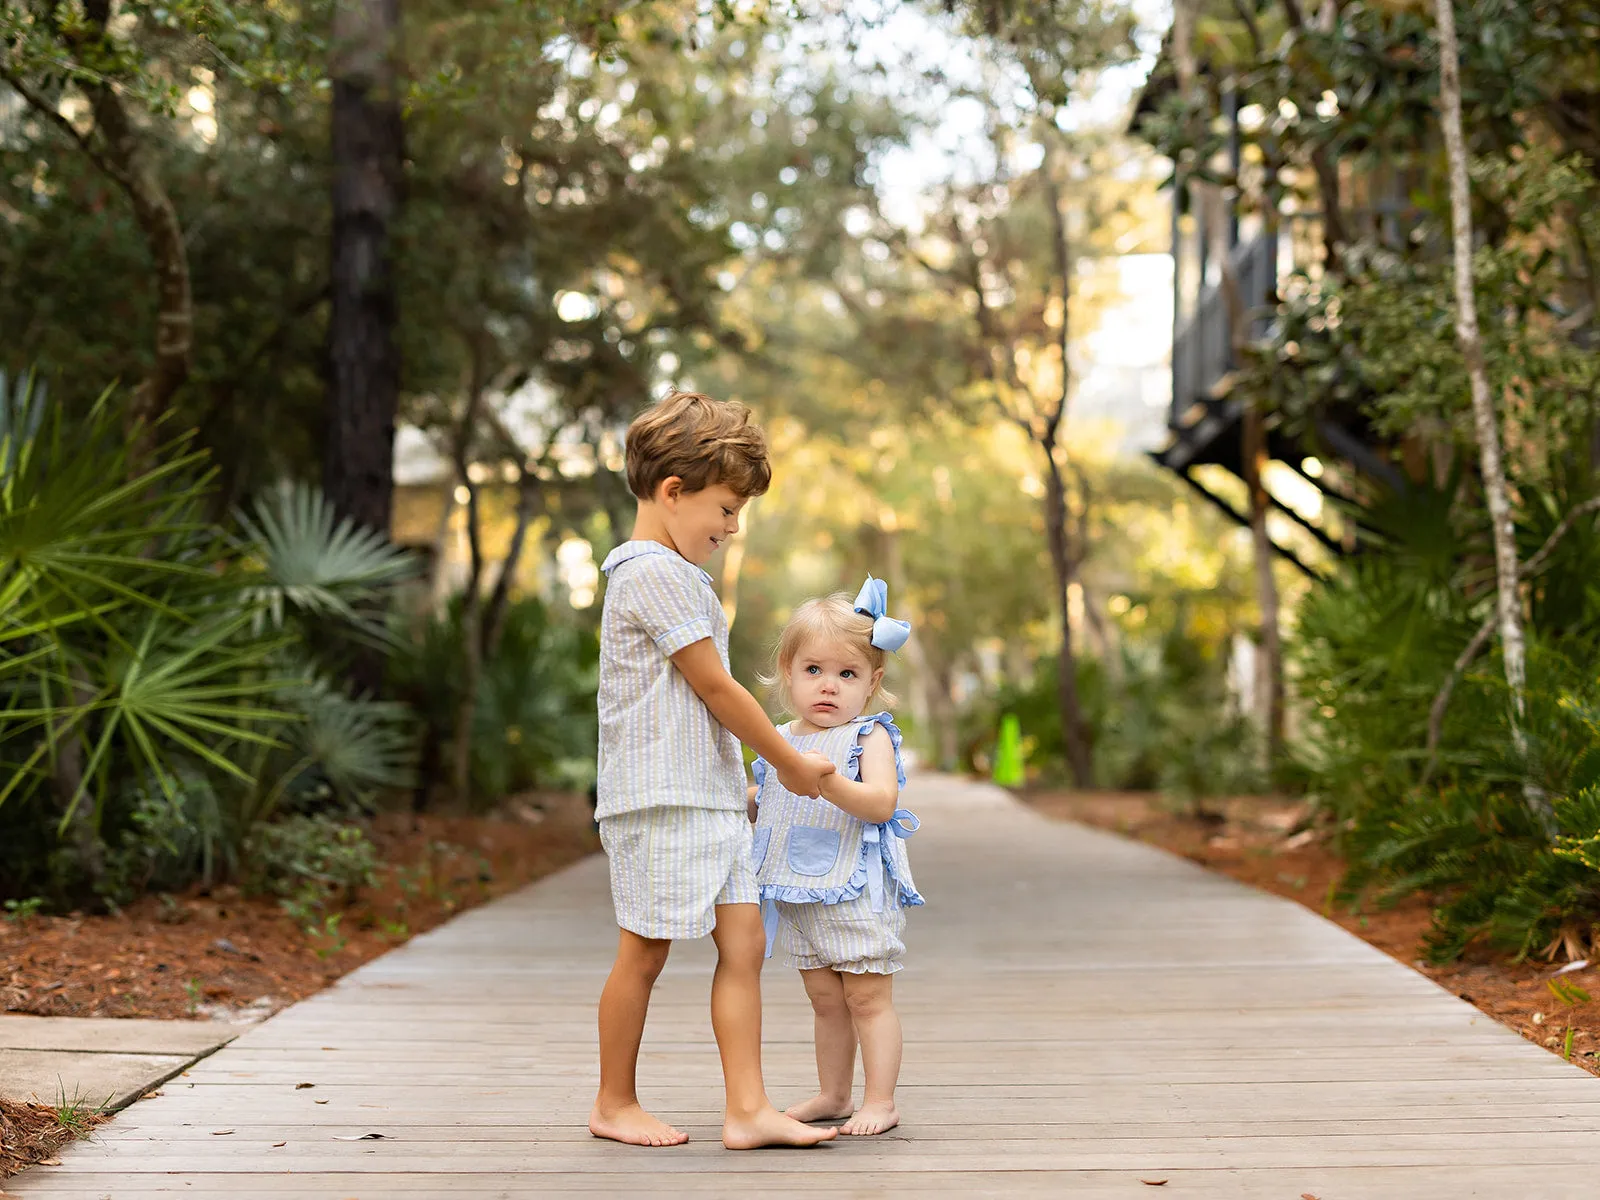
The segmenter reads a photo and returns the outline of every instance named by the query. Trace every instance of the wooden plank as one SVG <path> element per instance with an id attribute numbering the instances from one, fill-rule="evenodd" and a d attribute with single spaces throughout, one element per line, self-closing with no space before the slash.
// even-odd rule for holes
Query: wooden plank
<path id="1" fill-rule="evenodd" d="M 67 1153 L 63 1167 L 12 1180 L 11 1193 L 34 1200 L 214 1196 L 231 1200 L 582 1195 L 731 1196 L 1147 1196 L 1409 1200 L 1434 1195 L 1589 1200 L 1600 1127 L 1600 1083 L 1505 1030 L 1420 976 L 1297 906 L 1244 888 L 1147 847 L 1037 818 L 992 789 L 931 776 L 915 781 L 907 799 L 925 821 L 912 849 L 930 905 L 912 914 L 908 968 L 895 982 L 908 1039 L 899 1128 L 881 1139 L 849 1139 L 808 1154 L 730 1155 L 719 1147 L 721 1080 L 706 1007 L 713 953 L 707 942 L 676 947 L 656 990 L 641 1066 L 641 1094 L 695 1138 L 688 1146 L 652 1152 L 593 1140 L 583 1128 L 595 1084 L 594 1005 L 614 944 L 603 861 L 592 860 L 424 935 L 251 1031 Z M 773 1096 L 794 1100 L 814 1087 L 809 1011 L 796 976 L 772 964 L 765 980 L 766 1067 Z M 377 1143 L 334 1140 L 368 1130 L 387 1135 Z M 1158 1193 L 1138 1182 L 1155 1174 L 1171 1181 Z"/>

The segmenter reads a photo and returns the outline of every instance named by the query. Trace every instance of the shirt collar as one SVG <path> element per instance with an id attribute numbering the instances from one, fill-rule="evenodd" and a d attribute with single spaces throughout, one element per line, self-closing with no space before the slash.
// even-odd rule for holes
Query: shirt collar
<path id="1" fill-rule="evenodd" d="M 698 574 L 709 587 L 713 585 L 712 576 L 700 567 L 691 563 L 675 550 L 659 542 L 647 539 L 627 541 L 613 549 L 602 564 L 601 570 L 609 576 L 617 567 L 628 561 L 645 556 L 657 554 L 669 556 L 673 559 L 688 566 Z"/>

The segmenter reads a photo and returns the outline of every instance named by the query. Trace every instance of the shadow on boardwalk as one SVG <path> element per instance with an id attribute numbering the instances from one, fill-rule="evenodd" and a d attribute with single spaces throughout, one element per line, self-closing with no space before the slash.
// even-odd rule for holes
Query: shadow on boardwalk
<path id="1" fill-rule="evenodd" d="M 1589 1200 L 1600 1143 L 1600 1085 L 1317 916 L 1145 847 L 1031 815 L 997 790 L 933 775 L 914 780 L 907 799 L 925 823 L 910 847 L 929 906 L 912 913 L 907 969 L 896 982 L 907 1039 L 900 1128 L 880 1139 L 846 1140 L 816 1151 L 728 1154 L 718 1144 L 720 1080 L 707 1012 L 710 942 L 678 946 L 657 990 L 640 1070 L 642 1099 L 694 1137 L 685 1148 L 647 1151 L 595 1141 L 583 1128 L 595 1083 L 593 1007 L 615 943 L 603 861 L 597 858 L 420 937 L 253 1030 L 65 1155 L 64 1166 L 11 1180 L 12 1193 L 33 1200 L 154 1197 L 289 1198 L 652 1196 L 1010 1196 L 1259 1198 Z M 814 1091 L 809 1012 L 797 979 L 776 965 L 767 974 L 767 1076 L 780 1106 Z"/>

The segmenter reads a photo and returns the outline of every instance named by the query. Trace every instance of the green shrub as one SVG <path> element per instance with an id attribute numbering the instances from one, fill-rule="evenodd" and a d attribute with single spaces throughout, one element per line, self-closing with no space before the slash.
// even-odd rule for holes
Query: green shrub
<path id="1" fill-rule="evenodd" d="M 1600 874 L 1594 854 L 1600 831 L 1600 681 L 1594 668 L 1600 599 L 1591 581 L 1596 535 L 1586 526 L 1558 549 L 1532 591 L 1527 690 L 1519 740 L 1512 734 L 1511 703 L 1498 656 L 1492 652 L 1473 665 L 1455 689 L 1432 767 L 1426 745 L 1429 708 L 1462 648 L 1494 602 L 1481 525 L 1457 518 L 1451 498 L 1418 487 L 1405 504 L 1386 503 L 1374 509 L 1383 539 L 1303 603 L 1294 648 L 1305 716 L 1298 763 L 1347 858 L 1346 899 L 1368 890 L 1384 901 L 1422 892 L 1438 904 L 1428 947 L 1435 958 L 1450 959 L 1478 938 L 1519 955 L 1600 951 Z M 1525 525 L 1518 530 L 1525 559 L 1541 545 L 1578 494 L 1524 493 Z"/>
<path id="2" fill-rule="evenodd" d="M 327 918 L 352 901 L 358 888 L 371 885 L 380 862 L 375 848 L 361 827 L 322 814 L 294 816 L 256 827 L 245 846 L 246 872 L 242 881 L 249 892 L 277 896 L 287 912 L 310 933 L 327 930 Z"/>
<path id="3" fill-rule="evenodd" d="M 1178 630 L 1154 644 L 1135 644 L 1119 651 L 1118 669 L 1114 674 L 1095 658 L 1078 660 L 1079 695 L 1091 739 L 1097 786 L 1122 790 L 1160 790 L 1186 807 L 1196 810 L 1206 797 L 1254 790 L 1260 785 L 1253 730 L 1231 701 L 1221 660 Z M 1008 684 L 963 717 L 970 768 L 985 768 L 1001 715 L 1015 713 L 1021 723 L 1029 765 L 1039 780 L 1058 783 L 1067 777 L 1057 694 L 1058 658 L 1052 654 L 1039 660 L 1030 680 Z"/>
<path id="4" fill-rule="evenodd" d="M 411 569 L 409 561 L 380 539 L 355 534 L 310 488 L 283 489 L 255 503 L 236 537 L 205 516 L 210 480 L 204 459 L 183 437 L 158 446 L 148 461 L 133 461 L 122 411 L 110 392 L 89 406 L 48 402 L 32 378 L 13 383 L 0 376 L 0 751 L 0 896 L 46 895 L 60 905 L 126 899 L 145 886 L 177 887 L 237 870 L 242 840 L 287 796 L 348 803 L 408 782 L 403 715 L 394 707 L 349 700 L 317 681 L 341 660 L 340 646 L 373 638 L 386 589 Z"/>
<path id="5" fill-rule="evenodd" d="M 508 605 L 498 646 L 484 661 L 479 685 L 472 743 L 471 783 L 475 802 L 487 806 L 506 796 L 539 787 L 583 788 L 593 781 L 597 738 L 598 641 L 593 631 L 574 617 L 558 621 L 542 601 L 529 596 Z M 397 685 L 424 723 L 423 784 L 441 779 L 460 707 L 463 654 L 461 638 L 461 605 L 458 597 L 443 616 L 429 619 L 414 653 L 395 661 Z"/>

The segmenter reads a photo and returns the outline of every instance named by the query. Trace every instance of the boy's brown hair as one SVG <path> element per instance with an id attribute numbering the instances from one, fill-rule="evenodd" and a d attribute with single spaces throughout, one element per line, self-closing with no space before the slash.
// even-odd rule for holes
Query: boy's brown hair
<path id="1" fill-rule="evenodd" d="M 734 401 L 720 401 L 699 393 L 677 391 L 641 413 L 630 425 L 626 439 L 626 469 L 629 488 L 639 500 L 652 500 L 660 483 L 673 476 L 681 478 L 686 492 L 697 492 L 720 483 L 745 499 L 765 494 L 772 478 L 765 437 L 746 406 Z"/>

